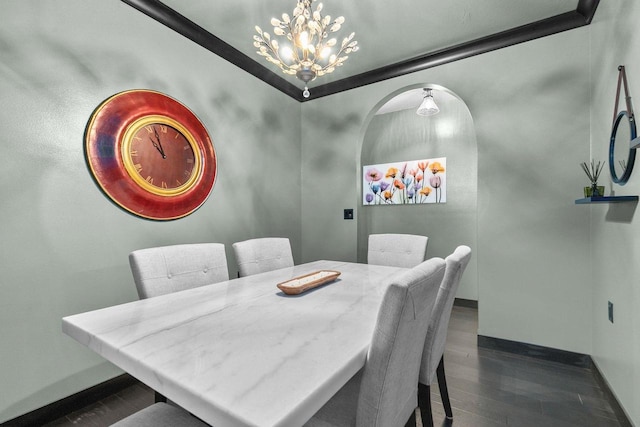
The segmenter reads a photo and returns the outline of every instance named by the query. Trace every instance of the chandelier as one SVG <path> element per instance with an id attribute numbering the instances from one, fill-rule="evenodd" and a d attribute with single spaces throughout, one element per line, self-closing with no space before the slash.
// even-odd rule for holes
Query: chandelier
<path id="1" fill-rule="evenodd" d="M 294 75 L 305 83 L 305 88 L 303 94 L 305 98 L 309 97 L 308 83 L 317 77 L 333 72 L 336 67 L 343 65 L 351 52 L 356 52 L 359 48 L 357 41 L 353 40 L 355 33 L 351 33 L 348 37 L 344 38 L 339 46 L 336 38 L 329 38 L 329 34 L 334 33 L 340 30 L 345 18 L 341 16 L 334 20 L 328 15 L 322 16 L 321 12 L 323 7 L 322 3 L 318 3 L 314 12 L 312 8 L 313 0 L 298 0 L 292 18 L 286 13 L 282 13 L 282 19 L 272 18 L 270 23 L 273 27 L 273 37 L 258 26 L 254 27 L 259 35 L 254 35 L 254 46 L 258 49 L 257 53 L 279 67 L 285 74 Z M 278 36 L 283 37 L 282 44 L 278 40 Z"/>

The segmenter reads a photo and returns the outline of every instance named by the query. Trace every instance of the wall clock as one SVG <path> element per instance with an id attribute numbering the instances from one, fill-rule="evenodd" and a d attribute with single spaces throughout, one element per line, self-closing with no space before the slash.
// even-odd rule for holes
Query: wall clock
<path id="1" fill-rule="evenodd" d="M 159 92 L 147 90 L 130 90 L 116 94 L 102 102 L 93 113 L 88 123 L 85 135 L 85 156 L 92 175 L 103 192 L 119 206 L 140 217 L 157 220 L 172 220 L 188 215 L 200 207 L 207 199 L 214 185 L 217 171 L 216 154 L 207 130 L 193 112 L 176 100 Z"/>

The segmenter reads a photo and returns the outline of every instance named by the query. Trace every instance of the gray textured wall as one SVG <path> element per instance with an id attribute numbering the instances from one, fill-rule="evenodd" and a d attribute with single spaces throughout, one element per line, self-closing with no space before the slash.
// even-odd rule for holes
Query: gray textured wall
<path id="1" fill-rule="evenodd" d="M 476 130 L 478 150 L 478 236 L 474 254 L 477 264 L 480 334 L 592 355 L 633 423 L 640 424 L 640 316 L 637 309 L 640 299 L 638 256 L 640 249 L 634 204 L 578 206 L 573 201 L 582 197 L 582 187 L 589 183 L 578 164 L 591 158 L 607 160 L 618 65 L 626 65 L 632 97 L 637 97 L 640 78 L 640 36 L 635 29 L 635 19 L 640 13 L 640 5 L 630 0 L 601 1 L 595 20 L 590 26 L 349 91 L 303 105 L 303 260 L 331 257 L 337 250 L 345 259 L 358 260 L 358 242 L 363 243 L 362 225 L 341 219 L 342 207 L 361 208 L 358 188 L 344 184 L 361 179 L 360 154 L 368 124 L 381 101 L 402 88 L 428 84 L 441 84 L 458 94 L 469 106 Z M 626 186 L 613 184 L 606 168 L 599 182 L 620 196 L 640 193 L 637 169 Z M 615 303 L 615 324 L 607 320 L 607 300 Z M 343 173 L 325 175 L 322 165 L 335 164 Z M 338 188 L 343 191 L 323 191 Z"/>
<path id="2" fill-rule="evenodd" d="M 637 260 L 640 255 L 640 224 L 637 218 L 637 204 L 620 204 L 616 205 L 599 205 L 591 207 L 590 235 L 592 248 L 589 268 L 593 286 L 593 358 L 635 425 L 640 425 L 640 310 L 640 265 Z M 640 95 L 640 35 L 637 30 L 637 21 L 640 16 L 640 5 L 637 1 L 625 0 L 613 0 L 600 3 L 596 17 L 591 27 L 591 73 L 592 77 L 591 140 L 592 157 L 601 160 L 607 160 L 619 65 L 625 67 L 637 121 Z M 618 195 L 640 195 L 640 168 L 637 156 L 634 171 L 626 185 L 613 184 L 607 166 L 601 176 L 600 185 L 605 185 L 607 193 L 612 189 Z M 614 303 L 614 323 L 608 322 L 607 301 Z M 626 110 L 622 94 L 618 110 Z"/>
<path id="3" fill-rule="evenodd" d="M 127 257 L 132 250 L 149 246 L 194 242 L 225 242 L 232 278 L 237 273 L 230 244 L 235 241 L 265 235 L 289 236 L 297 259 L 301 249 L 300 196 L 300 104 L 119 1 L 80 0 L 40 1 L 2 1 L 2 24 L 0 28 L 0 148 L 0 195 L 0 239 L 0 326 L 2 339 L 0 373 L 0 423 L 117 375 L 121 372 L 61 333 L 61 317 L 137 299 Z M 112 204 L 92 181 L 83 156 L 83 133 L 89 117 L 98 104 L 114 93 L 131 88 L 149 88 L 169 94 L 192 109 L 209 130 L 218 154 L 218 179 L 210 198 L 199 210 L 184 219 L 168 222 L 154 222 L 132 216 Z"/>
<path id="4" fill-rule="evenodd" d="M 423 84 L 438 84 L 456 93 L 468 106 L 475 125 L 478 151 L 478 233 L 474 256 L 477 260 L 480 334 L 590 354 L 592 346 L 591 326 L 592 322 L 589 262 L 589 208 L 574 205 L 574 200 L 581 196 L 585 178 L 578 165 L 590 156 L 589 112 L 590 112 L 588 27 L 541 39 L 335 95 L 303 104 L 303 196 L 303 260 L 331 257 L 338 252 L 347 259 L 357 260 L 358 224 L 354 221 L 343 221 L 341 209 L 347 207 L 360 208 L 360 196 L 355 185 L 361 177 L 359 160 L 368 123 L 380 101 L 402 88 Z M 332 174 L 326 174 L 327 165 L 335 167 Z"/>
<path id="5" fill-rule="evenodd" d="M 152 245 L 204 241 L 231 242 L 259 235 L 283 235 L 291 238 L 296 262 L 326 259 L 358 260 L 358 220 L 343 221 L 342 208 L 359 208 L 360 161 L 367 126 L 379 102 L 402 88 L 433 82 L 451 89 L 466 102 L 473 118 L 477 139 L 477 243 L 474 250 L 480 307 L 480 334 L 592 354 L 635 423 L 640 423 L 640 334 L 638 271 L 635 254 L 640 253 L 634 217 L 635 206 L 574 206 L 586 181 L 577 164 L 592 157 L 605 158 L 618 63 L 627 64 L 633 96 L 640 75 L 633 65 L 640 57 L 640 41 L 632 29 L 640 7 L 630 0 L 602 2 L 591 26 L 379 83 L 300 105 L 120 2 L 7 0 L 2 3 L 3 24 L 0 28 L 0 142 L 1 236 L 0 321 L 3 339 L 0 369 L 0 422 L 39 407 L 120 373 L 60 332 L 60 318 L 66 315 L 136 299 L 126 257 L 131 250 Z M 112 205 L 92 182 L 82 155 L 82 133 L 92 111 L 105 97 L 130 88 L 149 88 L 165 92 L 185 103 L 200 117 L 212 135 L 220 159 L 218 181 L 208 202 L 194 214 L 177 222 L 159 223 L 138 219 Z M 637 170 L 626 187 L 614 187 L 618 194 L 639 194 Z M 609 324 L 606 318 L 606 300 L 615 302 L 617 323 Z M 233 256 L 228 252 L 231 274 L 235 271 Z"/>

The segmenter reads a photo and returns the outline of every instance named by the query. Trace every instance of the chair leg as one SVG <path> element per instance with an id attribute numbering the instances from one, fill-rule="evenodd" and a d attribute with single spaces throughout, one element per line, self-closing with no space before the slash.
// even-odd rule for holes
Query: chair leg
<path id="1" fill-rule="evenodd" d="M 420 411 L 422 423 L 423 427 L 433 427 L 433 420 L 431 403 L 430 392 L 430 386 L 420 383 L 418 385 L 418 400 Z"/>
<path id="2" fill-rule="evenodd" d="M 447 419 L 453 420 L 452 410 L 449 398 L 447 386 L 446 381 L 444 365 L 444 360 L 442 356 L 436 371 L 440 393 L 445 412 Z"/>

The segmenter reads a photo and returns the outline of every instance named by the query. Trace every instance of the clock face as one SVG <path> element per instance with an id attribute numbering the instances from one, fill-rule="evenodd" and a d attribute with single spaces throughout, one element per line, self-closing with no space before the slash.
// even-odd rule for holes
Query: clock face
<path id="1" fill-rule="evenodd" d="M 109 198 L 122 208 L 141 217 L 158 220 L 169 220 L 184 217 L 199 208 L 207 199 L 214 185 L 217 169 L 215 150 L 206 130 L 196 116 L 186 107 L 177 101 L 161 93 L 147 90 L 132 90 L 119 93 L 107 99 L 94 111 L 88 124 L 85 136 L 85 154 L 90 171 L 97 184 Z"/>
<path id="2" fill-rule="evenodd" d="M 169 196 L 180 194 L 193 186 L 200 171 L 200 157 L 196 156 L 197 148 L 193 141 L 193 137 L 181 126 L 171 118 L 156 116 L 148 116 L 134 122 L 125 134 L 122 151 L 125 168 L 133 180 L 144 189 L 155 194 Z"/>

